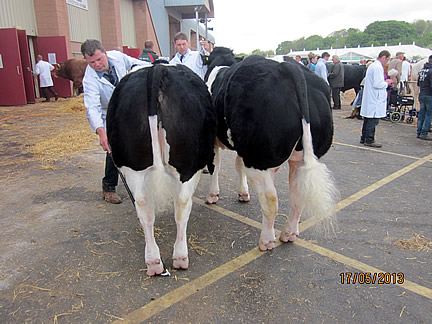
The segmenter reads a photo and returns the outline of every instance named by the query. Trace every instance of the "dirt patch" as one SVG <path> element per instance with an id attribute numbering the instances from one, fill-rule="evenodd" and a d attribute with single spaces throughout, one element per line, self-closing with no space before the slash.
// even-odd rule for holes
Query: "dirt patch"
<path id="1" fill-rule="evenodd" d="M 415 235 L 411 238 L 407 239 L 401 239 L 395 242 L 394 245 L 399 248 L 403 250 L 418 251 L 422 251 L 427 252 L 432 251 L 432 240 L 428 239 L 426 239 L 423 235 L 417 234 L 413 234 Z"/>

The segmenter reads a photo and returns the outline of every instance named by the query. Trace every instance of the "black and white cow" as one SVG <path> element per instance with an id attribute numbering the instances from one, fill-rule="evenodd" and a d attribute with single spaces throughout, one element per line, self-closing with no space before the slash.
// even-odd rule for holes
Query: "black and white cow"
<path id="1" fill-rule="evenodd" d="M 274 176 L 279 167 L 285 162 L 289 162 L 289 178 L 291 211 L 279 239 L 283 242 L 294 241 L 299 234 L 298 224 L 301 213 L 311 215 L 319 220 L 323 220 L 325 225 L 331 225 L 334 214 L 338 193 L 327 167 L 317 159 L 326 153 L 331 146 L 333 134 L 332 112 L 330 106 L 330 92 L 326 83 L 311 71 L 293 60 L 281 63 L 258 56 L 252 56 L 237 64 L 228 49 L 215 49 L 210 56 L 209 61 L 208 85 L 211 90 L 213 102 L 216 108 L 218 120 L 218 139 L 225 146 L 237 152 L 236 168 L 240 177 L 238 192 L 240 201 L 249 201 L 247 178 L 253 184 L 257 192 L 263 215 L 262 230 L 259 245 L 260 250 L 271 250 L 275 245 L 274 221 L 278 211 L 278 198 L 274 183 Z M 219 192 L 219 187 L 217 178 L 220 167 L 219 149 L 216 145 L 215 170 L 207 199 L 207 203 L 217 203 Z M 231 65 L 230 67 L 213 67 L 220 64 Z"/>
<path id="2" fill-rule="evenodd" d="M 213 172 L 214 145 L 216 134 L 216 116 L 206 84 L 190 69 L 182 65 L 168 65 L 159 64 L 143 68 L 124 77 L 114 91 L 109 104 L 107 119 L 107 134 L 114 162 L 124 175 L 134 197 L 137 214 L 145 233 L 145 259 L 148 275 L 160 274 L 164 269 L 154 235 L 155 210 L 171 196 L 174 202 L 177 233 L 173 254 L 173 267 L 187 269 L 188 265 L 188 255 L 186 229 L 192 205 L 192 196 L 199 181 L 201 170 L 206 166 Z"/>

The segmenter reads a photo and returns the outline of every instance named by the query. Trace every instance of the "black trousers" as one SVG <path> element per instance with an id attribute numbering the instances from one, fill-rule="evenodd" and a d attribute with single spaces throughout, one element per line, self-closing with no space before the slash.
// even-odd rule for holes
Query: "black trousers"
<path id="1" fill-rule="evenodd" d="M 339 109 L 341 108 L 340 93 L 340 89 L 342 89 L 338 87 L 336 88 L 331 87 L 332 98 L 334 103 L 334 109 Z"/>
<path id="2" fill-rule="evenodd" d="M 107 152 L 106 156 L 105 171 L 105 175 L 103 179 L 102 180 L 102 185 L 103 191 L 110 192 L 115 192 L 116 188 L 118 184 L 118 171 L 111 158 Z"/>
<path id="3" fill-rule="evenodd" d="M 44 97 L 47 101 L 50 101 L 50 96 L 48 92 L 48 90 L 50 91 L 53 96 L 58 97 L 58 95 L 55 90 L 54 90 L 52 86 L 48 86 L 50 87 L 41 87 L 42 92 Z"/>

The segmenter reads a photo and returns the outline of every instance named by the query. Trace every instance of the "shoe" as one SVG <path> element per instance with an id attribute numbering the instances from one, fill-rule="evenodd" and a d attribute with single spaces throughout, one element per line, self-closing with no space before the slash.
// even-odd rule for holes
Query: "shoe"
<path id="1" fill-rule="evenodd" d="M 381 148 L 382 146 L 382 145 L 378 143 L 373 142 L 371 143 L 364 143 L 365 146 L 373 147 L 377 148 Z"/>
<path id="2" fill-rule="evenodd" d="M 122 201 L 118 194 L 115 192 L 109 192 L 103 191 L 103 196 L 105 200 L 106 201 L 113 204 L 118 204 L 122 203 Z"/>
<path id="3" fill-rule="evenodd" d="M 364 144 L 365 143 L 364 140 L 360 140 L 360 144 Z"/>
<path id="4" fill-rule="evenodd" d="M 427 135 L 422 135 L 418 136 L 418 138 L 424 140 L 428 141 L 432 141 L 432 138 Z"/>
<path id="5" fill-rule="evenodd" d="M 55 97 L 55 101 L 56 101 L 60 98 L 59 97 L 57 94 Z"/>
<path id="6" fill-rule="evenodd" d="M 45 100 L 42 102 L 50 102 L 50 100 Z"/>

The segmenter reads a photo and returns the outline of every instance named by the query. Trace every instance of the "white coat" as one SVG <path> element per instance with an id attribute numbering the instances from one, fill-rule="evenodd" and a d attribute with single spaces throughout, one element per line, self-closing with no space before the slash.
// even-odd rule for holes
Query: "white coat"
<path id="1" fill-rule="evenodd" d="M 101 127 L 105 128 L 105 124 L 108 104 L 115 87 L 104 77 L 99 77 L 95 70 L 88 65 L 83 79 L 84 97 L 84 104 L 87 110 L 87 117 L 91 126 L 95 132 L 97 128 Z M 118 51 L 107 51 L 107 54 L 109 61 L 114 67 L 119 80 L 126 75 L 128 71 L 132 68 L 132 65 L 149 65 L 150 63 L 133 58 Z"/>
<path id="2" fill-rule="evenodd" d="M 200 52 L 196 51 L 192 51 L 188 49 L 184 56 L 184 57 L 182 61 L 180 59 L 181 55 L 178 51 L 172 60 L 168 63 L 173 64 L 182 64 L 188 67 L 198 75 L 202 79 L 204 79 L 205 74 L 207 70 L 207 66 L 203 64 L 202 58 Z"/>
<path id="3" fill-rule="evenodd" d="M 49 87 L 53 86 L 53 81 L 51 75 L 51 71 L 55 68 L 51 64 L 45 61 L 41 60 L 35 65 L 35 69 L 34 73 L 35 75 L 39 75 L 40 79 L 40 87 Z"/>
<path id="4" fill-rule="evenodd" d="M 376 60 L 373 64 L 371 64 L 367 70 L 365 78 L 365 84 L 364 88 L 360 115 L 364 117 L 371 118 L 381 118 L 386 116 L 387 104 L 387 88 L 388 84 L 384 79 L 384 70 L 382 65 L 380 61 Z"/>

